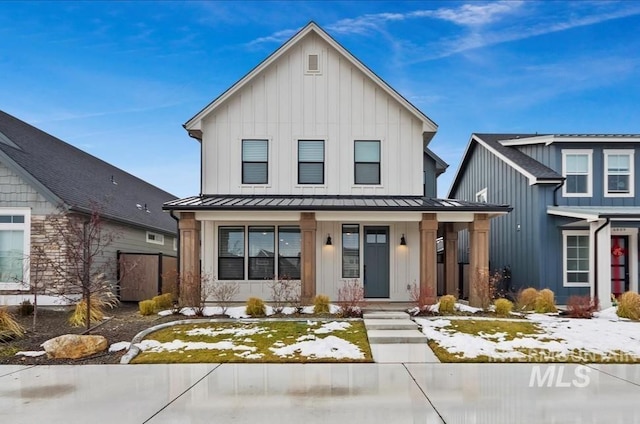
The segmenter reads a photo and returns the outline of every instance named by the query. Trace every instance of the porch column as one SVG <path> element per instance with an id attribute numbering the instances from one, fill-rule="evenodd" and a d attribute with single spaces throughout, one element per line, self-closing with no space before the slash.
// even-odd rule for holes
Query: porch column
<path id="1" fill-rule="evenodd" d="M 457 261 L 458 237 L 458 232 L 455 231 L 453 222 L 445 224 L 444 243 L 444 251 L 445 259 L 444 264 L 445 286 L 445 294 L 450 294 L 459 296 L 462 294 L 458 293 L 458 265 Z"/>
<path id="2" fill-rule="evenodd" d="M 429 296 L 437 296 L 437 246 L 436 248 L 438 223 L 436 214 L 422 214 L 422 219 L 419 225 L 420 237 L 420 292 Z"/>
<path id="3" fill-rule="evenodd" d="M 469 302 L 471 306 L 477 307 L 481 307 L 481 289 L 479 290 L 478 286 L 488 284 L 489 274 L 489 219 L 487 214 L 475 214 L 474 220 L 469 226 L 470 245 L 469 260 L 469 270 L 470 274 L 469 279 L 470 284 L 469 291 Z"/>
<path id="4" fill-rule="evenodd" d="M 191 212 L 184 212 L 180 214 L 179 226 L 180 234 L 180 280 L 179 291 L 181 304 L 190 304 L 200 300 L 200 222 L 195 219 L 195 213 Z"/>
<path id="5" fill-rule="evenodd" d="M 301 252 L 301 300 L 303 304 L 310 302 L 316 293 L 316 232 L 317 224 L 314 212 L 306 213 L 304 212 L 300 214 L 300 225 L 302 241 Z"/>

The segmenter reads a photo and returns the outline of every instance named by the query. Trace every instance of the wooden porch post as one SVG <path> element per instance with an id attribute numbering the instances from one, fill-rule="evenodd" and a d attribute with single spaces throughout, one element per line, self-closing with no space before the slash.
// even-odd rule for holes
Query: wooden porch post
<path id="1" fill-rule="evenodd" d="M 302 239 L 301 254 L 301 300 L 303 304 L 310 302 L 316 293 L 316 233 L 317 223 L 313 212 L 308 213 L 302 212 L 300 215 L 300 226 Z"/>
<path id="2" fill-rule="evenodd" d="M 184 212 L 180 214 L 179 226 L 180 234 L 180 283 L 179 290 L 181 303 L 188 304 L 200 299 L 200 222 L 195 219 L 195 213 L 191 212 Z"/>
<path id="3" fill-rule="evenodd" d="M 469 226 L 470 244 L 469 273 L 470 271 L 469 280 L 470 284 L 469 291 L 469 302 L 471 306 L 478 307 L 482 306 L 480 294 L 479 285 L 485 286 L 488 284 L 489 274 L 489 219 L 487 214 L 475 214 L 474 220 Z"/>
<path id="4" fill-rule="evenodd" d="M 421 294 L 425 294 L 429 296 L 437 296 L 437 235 L 438 223 L 436 214 L 422 214 L 422 219 L 419 225 L 420 237 L 420 288 Z"/>
<path id="5" fill-rule="evenodd" d="M 462 293 L 457 293 L 458 289 L 458 265 L 457 261 L 458 253 L 457 251 L 458 247 L 458 232 L 455 231 L 453 222 L 445 224 L 444 243 L 444 247 L 445 261 L 444 265 L 445 283 L 445 294 L 450 294 L 460 296 Z"/>

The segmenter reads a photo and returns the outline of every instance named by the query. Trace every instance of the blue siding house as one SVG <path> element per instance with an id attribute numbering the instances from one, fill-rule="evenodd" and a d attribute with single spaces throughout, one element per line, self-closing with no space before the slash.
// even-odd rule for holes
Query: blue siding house
<path id="1" fill-rule="evenodd" d="M 448 194 L 448 198 L 511 205 L 514 211 L 491 222 L 489 258 L 492 270 L 510 266 L 513 289 L 526 287 L 549 288 L 555 292 L 558 304 L 566 303 L 570 296 L 588 294 L 599 299 L 602 309 L 611 305 L 611 295 L 617 296 L 628 290 L 638 291 L 638 234 L 640 226 L 640 194 L 635 189 L 637 183 L 638 155 L 634 154 L 640 147 L 640 134 L 611 135 L 530 134 L 472 134 Z M 463 231 L 459 237 L 459 261 L 466 262 L 468 237 Z"/>

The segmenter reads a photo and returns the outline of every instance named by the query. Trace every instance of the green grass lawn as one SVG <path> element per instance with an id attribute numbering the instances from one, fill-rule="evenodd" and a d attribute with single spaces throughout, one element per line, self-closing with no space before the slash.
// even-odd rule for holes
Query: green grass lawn
<path id="1" fill-rule="evenodd" d="M 131 363 L 207 363 L 240 362 L 274 363 L 309 362 L 372 362 L 372 357 L 363 321 L 342 321 L 349 325 L 345 329 L 326 332 L 321 331 L 322 324 L 332 321 L 296 321 L 281 321 L 251 322 L 230 322 L 178 325 L 163 329 L 148 335 L 144 340 L 154 340 L 160 343 L 169 343 L 156 351 L 147 350 L 140 353 Z M 295 351 L 277 354 L 278 349 L 284 349 L 300 342 Z M 345 357 L 331 357 L 332 353 L 338 356 L 346 349 L 353 353 Z M 303 350 L 315 346 L 321 346 L 320 350 L 305 352 Z M 352 354 L 359 350 L 361 356 Z"/>

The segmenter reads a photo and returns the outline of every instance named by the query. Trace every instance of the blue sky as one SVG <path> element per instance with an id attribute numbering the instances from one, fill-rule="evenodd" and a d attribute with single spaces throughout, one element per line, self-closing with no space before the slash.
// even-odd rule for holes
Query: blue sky
<path id="1" fill-rule="evenodd" d="M 183 131 L 182 124 L 276 49 L 311 19 L 318 23 L 338 41 L 439 125 L 439 130 L 430 147 L 451 166 L 439 180 L 439 195 L 445 197 L 471 132 L 640 133 L 640 1 L 596 2 L 529 1 L 483 2 L 394 1 L 314 2 L 144 2 L 0 2 L 0 109 L 23 120 L 180 197 L 199 194 L 199 145 Z"/>

